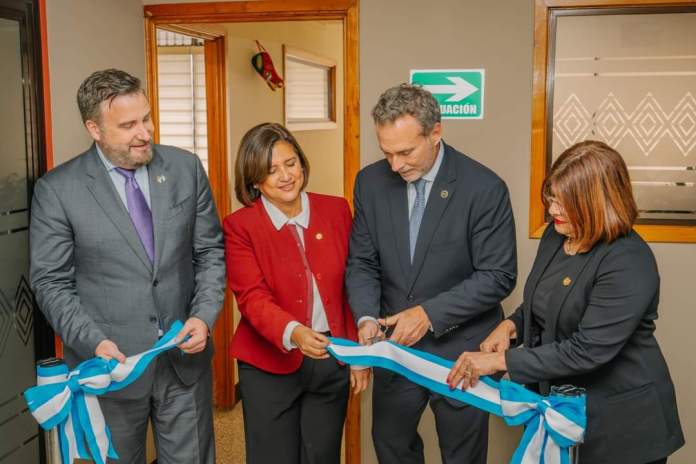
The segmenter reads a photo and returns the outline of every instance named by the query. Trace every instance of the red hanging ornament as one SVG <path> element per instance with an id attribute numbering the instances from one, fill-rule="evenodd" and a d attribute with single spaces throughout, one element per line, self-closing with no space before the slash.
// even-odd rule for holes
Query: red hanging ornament
<path id="1" fill-rule="evenodd" d="M 252 57 L 251 61 L 252 65 L 259 75 L 262 77 L 269 87 L 273 91 L 284 86 L 284 81 L 277 73 L 270 55 L 257 39 L 256 42 L 259 52 Z"/>

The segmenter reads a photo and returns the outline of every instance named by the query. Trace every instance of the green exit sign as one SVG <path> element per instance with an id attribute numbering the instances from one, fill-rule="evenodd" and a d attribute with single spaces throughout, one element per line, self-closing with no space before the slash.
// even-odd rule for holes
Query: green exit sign
<path id="1" fill-rule="evenodd" d="M 440 105 L 442 119 L 483 119 L 484 87 L 485 69 L 461 69 L 457 70 L 410 70 L 410 83 L 421 86 L 432 93 Z"/>

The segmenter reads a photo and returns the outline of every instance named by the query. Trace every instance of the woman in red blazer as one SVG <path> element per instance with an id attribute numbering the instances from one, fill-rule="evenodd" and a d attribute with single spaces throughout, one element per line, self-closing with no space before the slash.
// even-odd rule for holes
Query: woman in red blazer
<path id="1" fill-rule="evenodd" d="M 355 394 L 365 389 L 369 381 L 370 370 L 353 370 L 336 362 L 327 352 L 328 336 L 356 339 L 356 329 L 344 290 L 344 271 L 352 219 L 347 202 L 342 198 L 304 192 L 310 174 L 307 159 L 291 132 L 279 124 L 265 123 L 252 128 L 242 139 L 236 161 L 235 178 L 235 195 L 245 206 L 224 219 L 224 225 L 228 281 L 242 316 L 230 346 L 231 354 L 238 359 L 241 397 L 243 404 L 247 462 L 253 464 L 314 462 L 338 464 L 350 382 Z"/>

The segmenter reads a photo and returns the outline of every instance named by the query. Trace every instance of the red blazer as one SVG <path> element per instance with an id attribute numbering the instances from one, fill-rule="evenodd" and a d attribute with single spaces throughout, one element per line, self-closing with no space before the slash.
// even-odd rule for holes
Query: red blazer
<path id="1" fill-rule="evenodd" d="M 300 367 L 303 355 L 298 349 L 286 351 L 281 340 L 288 322 L 295 320 L 309 327 L 307 303 L 308 284 L 300 252 L 292 234 L 286 226 L 276 231 L 259 198 L 252 205 L 240 209 L 225 218 L 224 227 L 228 283 L 235 296 L 242 317 L 230 344 L 230 352 L 232 356 L 268 372 L 280 374 L 291 373 Z M 344 273 L 352 220 L 348 202 L 344 198 L 309 193 L 310 217 L 309 227 L 304 232 L 305 252 L 322 300 L 332 335 L 356 340 L 357 331 L 344 289 Z"/>

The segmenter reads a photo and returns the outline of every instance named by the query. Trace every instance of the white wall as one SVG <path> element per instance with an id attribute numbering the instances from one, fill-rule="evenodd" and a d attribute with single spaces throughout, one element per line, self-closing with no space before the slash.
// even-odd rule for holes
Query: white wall
<path id="1" fill-rule="evenodd" d="M 278 74 L 283 76 L 283 44 L 334 60 L 337 64 L 336 83 L 337 127 L 333 129 L 301 131 L 292 131 L 309 160 L 311 171 L 307 190 L 341 196 L 343 191 L 343 27 L 340 21 L 294 21 L 280 22 L 233 23 L 226 25 L 227 36 L 228 86 L 229 110 L 231 179 L 233 179 L 234 163 L 241 138 L 251 127 L 264 122 L 283 123 L 283 90 L 271 91 L 264 81 L 253 68 L 250 59 L 258 51 L 254 40 L 258 39 L 270 54 Z M 240 205 L 234 200 L 234 209 Z"/>
<path id="2" fill-rule="evenodd" d="M 109 68 L 119 68 L 143 80 L 144 87 L 146 75 L 144 36 L 143 8 L 141 0 L 46 0 L 48 44 L 54 164 L 57 165 L 85 151 L 92 143 L 82 123 L 76 103 L 76 94 L 80 83 L 94 71 Z"/>

